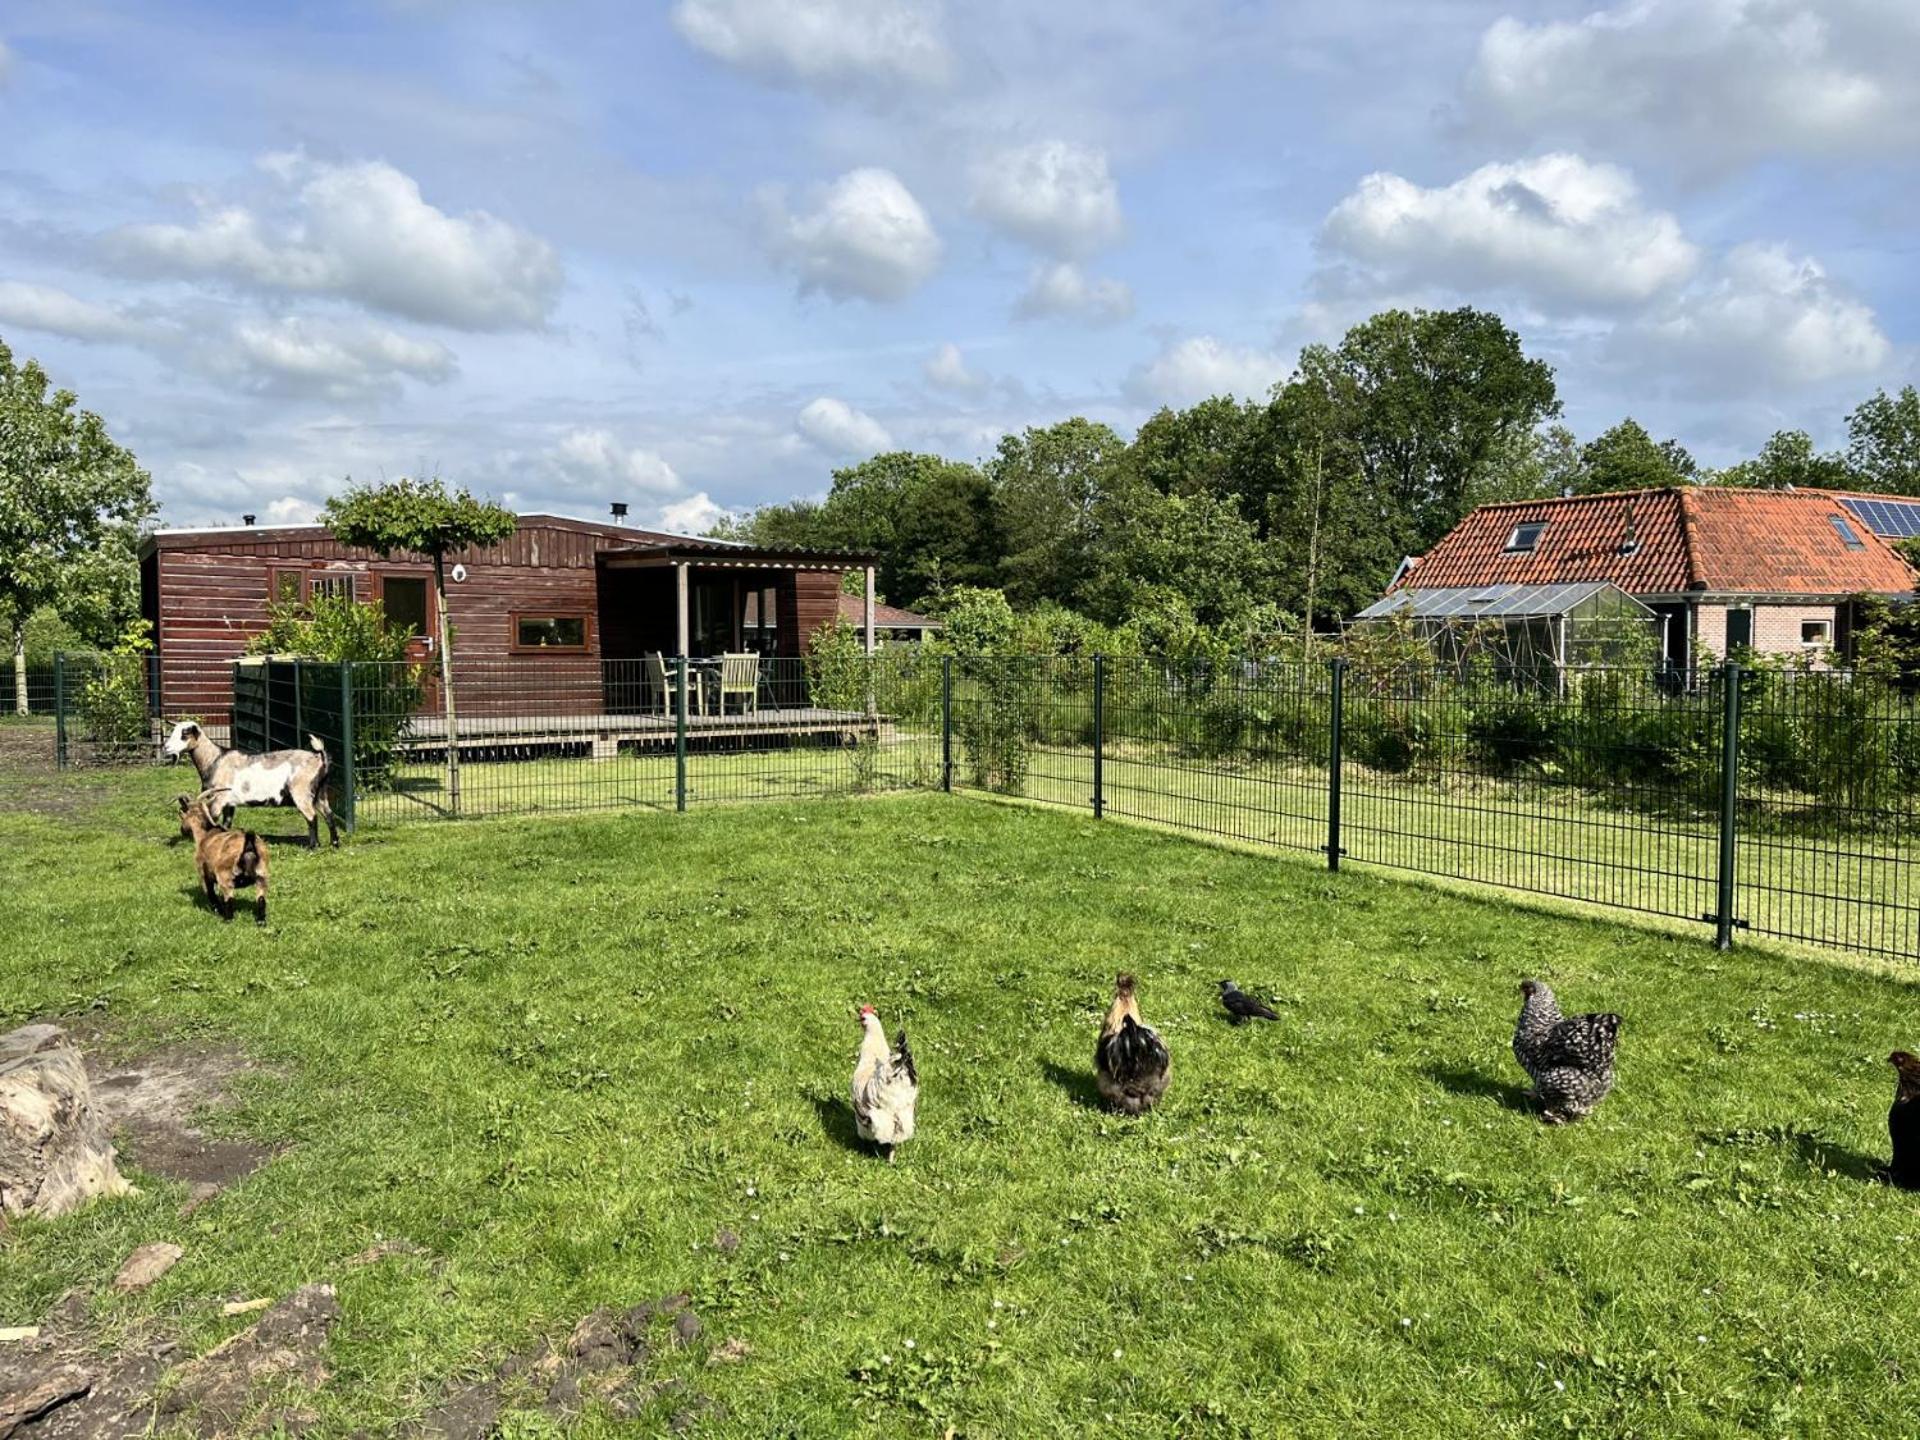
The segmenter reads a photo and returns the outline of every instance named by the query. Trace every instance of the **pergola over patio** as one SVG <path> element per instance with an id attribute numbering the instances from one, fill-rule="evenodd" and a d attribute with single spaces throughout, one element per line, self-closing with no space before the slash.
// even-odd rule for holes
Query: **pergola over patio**
<path id="1" fill-rule="evenodd" d="M 852 570 L 864 573 L 863 640 L 869 654 L 875 649 L 875 555 L 872 551 L 762 547 L 717 540 L 678 539 L 665 543 L 602 547 L 598 553 L 601 651 L 608 658 L 634 657 L 657 651 L 684 656 L 743 649 L 752 639 L 763 653 L 788 656 L 805 654 L 813 630 L 838 618 L 843 576 Z M 747 600 L 754 598 L 750 625 Z"/>

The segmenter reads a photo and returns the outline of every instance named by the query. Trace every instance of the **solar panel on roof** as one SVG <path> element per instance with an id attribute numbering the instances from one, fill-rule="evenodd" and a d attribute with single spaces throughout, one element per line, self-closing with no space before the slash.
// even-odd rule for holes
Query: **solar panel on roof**
<path id="1" fill-rule="evenodd" d="M 1920 500 L 1906 500 L 1895 498 L 1865 498 L 1845 497 L 1840 503 L 1853 512 L 1868 529 L 1880 536 L 1891 538 L 1906 538 L 1920 536 Z"/>

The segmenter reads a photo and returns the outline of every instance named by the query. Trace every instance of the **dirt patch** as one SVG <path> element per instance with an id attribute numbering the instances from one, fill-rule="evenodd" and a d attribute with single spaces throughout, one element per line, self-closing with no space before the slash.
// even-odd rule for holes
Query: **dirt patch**
<path id="1" fill-rule="evenodd" d="M 665 1396 L 675 1399 L 670 1428 L 682 1432 L 713 1407 L 706 1396 L 690 1392 L 680 1379 L 651 1380 L 648 1373 L 652 1354 L 659 1345 L 691 1345 L 701 1333 L 701 1325 L 683 1293 L 640 1304 L 623 1311 L 605 1308 L 587 1314 L 558 1347 L 546 1341 L 499 1362 L 492 1378 L 457 1384 L 424 1416 L 415 1434 L 427 1440 L 485 1440 L 497 1434 L 502 1413 L 514 1409 L 538 1409 L 558 1419 L 571 1417 L 596 1398 L 617 1418 L 635 1419 Z M 748 1349 L 741 1344 L 720 1363 L 744 1359 Z"/>
<path id="2" fill-rule="evenodd" d="M 127 1061 L 88 1060 L 95 1101 L 117 1134 L 121 1158 L 148 1173 L 188 1184 L 195 1205 L 244 1178 L 273 1157 L 274 1148 L 256 1142 L 208 1136 L 192 1122 L 196 1113 L 230 1100 L 232 1079 L 258 1068 L 236 1049 L 167 1049 Z"/>
<path id="3" fill-rule="evenodd" d="M 61 1302 L 43 1323 L 41 1335 L 34 1341 L 0 1347 L 0 1435 L 20 1440 L 128 1440 L 151 1432 L 153 1416 L 151 1394 L 161 1374 L 179 1355 L 178 1343 L 150 1334 L 129 1336 L 112 1355 L 100 1354 L 87 1326 L 85 1298 L 74 1294 Z M 26 1408 L 37 1395 L 43 1399 L 37 1414 L 28 1419 Z M 13 1429 L 5 1417 L 13 1415 Z"/>

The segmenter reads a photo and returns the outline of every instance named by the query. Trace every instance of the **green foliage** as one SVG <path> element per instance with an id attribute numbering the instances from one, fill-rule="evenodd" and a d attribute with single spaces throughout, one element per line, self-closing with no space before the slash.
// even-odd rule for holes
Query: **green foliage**
<path id="1" fill-rule="evenodd" d="M 1582 447 L 1573 483 L 1574 493 L 1585 494 L 1677 486 L 1694 482 L 1698 468 L 1689 453 L 1675 441 L 1656 442 L 1639 423 L 1628 417 Z"/>
<path id="2" fill-rule="evenodd" d="M 1015 631 L 1014 611 L 1005 594 L 999 590 L 981 587 L 957 587 L 943 598 L 938 617 L 944 624 L 938 642 L 946 651 L 959 656 L 977 656 L 1003 653 L 1007 650 Z"/>
<path id="3" fill-rule="evenodd" d="M 1848 416 L 1847 462 L 1853 488 L 1898 495 L 1920 495 L 1920 392 L 1910 383 L 1892 397 L 1880 390 Z"/>
<path id="4" fill-rule="evenodd" d="M 341 543 L 370 549 L 385 557 L 400 553 L 439 558 L 456 551 L 498 543 L 513 535 L 518 521 L 511 510 L 477 498 L 464 488 L 451 490 L 438 478 L 405 478 L 379 485 L 353 485 L 328 500 L 319 517 Z"/>
<path id="5" fill-rule="evenodd" d="M 151 738 L 148 680 L 149 659 L 152 653 L 150 624 L 142 618 L 129 623 L 112 649 L 80 664 L 85 667 L 85 677 L 79 688 L 78 709 L 85 737 L 101 748 L 100 754 L 117 758 L 140 759 L 149 756 L 144 744 Z"/>
<path id="6" fill-rule="evenodd" d="M 16 653 L 24 644 L 26 622 L 42 607 L 52 605 L 103 642 L 131 617 L 133 535 L 154 512 L 149 477 L 130 452 L 113 441 L 99 415 L 77 409 L 77 397 L 69 390 L 55 390 L 38 362 L 17 363 L 11 350 L 0 341 L 0 614 Z M 20 691 L 15 704 L 24 711 L 26 695 Z"/>
<path id="7" fill-rule="evenodd" d="M 1766 489 L 1851 488 L 1856 480 L 1844 455 L 1816 452 L 1811 438 L 1804 430 L 1778 430 L 1765 442 L 1757 456 L 1721 470 L 1712 477 L 1715 484 Z"/>
<path id="8" fill-rule="evenodd" d="M 1089 574 L 1099 503 L 1113 485 L 1126 447 L 1111 427 L 1076 417 L 1046 428 L 1030 428 L 1017 435 L 1005 435 L 984 468 L 992 487 L 1005 553 L 1002 572 L 1008 597 L 1022 606 L 1045 600 L 1081 605 Z"/>
<path id="9" fill-rule="evenodd" d="M 394 784 L 398 748 L 426 695 L 427 667 L 407 660 L 411 633 L 388 626 L 380 602 L 359 602 L 344 596 L 316 596 L 307 604 L 282 603 L 271 608 L 267 626 L 247 644 L 248 655 L 297 659 L 311 666 L 303 672 L 303 686 L 315 725 L 339 736 L 340 682 L 337 662 L 352 662 L 354 776 L 361 789 L 378 790 Z"/>

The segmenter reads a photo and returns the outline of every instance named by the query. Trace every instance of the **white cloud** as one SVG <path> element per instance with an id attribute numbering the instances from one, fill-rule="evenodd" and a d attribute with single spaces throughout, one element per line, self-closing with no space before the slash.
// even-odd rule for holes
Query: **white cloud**
<path id="1" fill-rule="evenodd" d="M 271 155 L 260 165 L 279 188 L 280 213 L 267 217 L 240 204 L 208 209 L 191 225 L 155 223 L 126 226 L 105 237 L 107 254 L 131 269 L 147 273 L 209 278 L 274 291 L 327 295 L 414 319 L 475 331 L 541 327 L 556 302 L 564 278 L 560 261 L 548 243 L 481 210 L 454 217 L 425 201 L 415 180 L 381 160 L 339 165 L 309 162 L 299 155 Z"/>
<path id="2" fill-rule="evenodd" d="M 1082 258 L 1120 238 L 1124 223 L 1117 189 L 1103 151 L 1071 142 L 1050 139 L 1002 151 L 975 166 L 973 206 L 981 216 L 1037 249 L 1065 258 Z"/>
<path id="3" fill-rule="evenodd" d="M 1543 133 L 1593 145 L 1635 143 L 1679 161 L 1726 161 L 1782 148 L 1818 153 L 1909 148 L 1920 142 L 1920 91 L 1913 83 L 1915 55 L 1920 53 L 1920 7 L 1903 0 L 1623 0 L 1577 20 L 1527 21 L 1505 16 L 1485 30 L 1465 86 L 1469 113 L 1482 122 L 1537 140 Z"/>
<path id="4" fill-rule="evenodd" d="M 435 383 L 449 379 L 456 371 L 454 354 L 438 342 L 421 340 L 375 325 L 356 322 L 331 323 L 295 316 L 275 319 L 247 318 L 237 323 L 229 334 L 211 339 L 198 352 L 203 367 L 215 374 L 233 373 L 267 390 L 345 400 L 383 393 L 400 375 Z"/>
<path id="5" fill-rule="evenodd" d="M 1371 173 L 1331 211 L 1320 234 L 1324 248 L 1374 269 L 1388 284 L 1414 281 L 1522 295 L 1549 310 L 1638 303 L 1685 280 L 1700 257 L 1672 214 L 1646 209 L 1628 172 L 1569 154 L 1553 154 L 1520 162 L 1487 164 L 1449 185 L 1427 189 L 1394 174 Z"/>
<path id="6" fill-rule="evenodd" d="M 674 25 L 691 45 L 731 65 L 772 80 L 830 89 L 846 85 L 940 84 L 950 71 L 951 58 L 942 32 L 941 7 L 933 0 L 680 0 L 673 12 Z"/>
<path id="7" fill-rule="evenodd" d="M 281 497 L 269 503 L 262 514 L 263 522 L 268 525 L 282 525 L 310 523 L 317 517 L 319 506 L 310 499 L 291 495 Z"/>
<path id="8" fill-rule="evenodd" d="M 678 534 L 699 535 L 711 529 L 728 511 L 713 500 L 704 490 L 665 505 L 658 511 L 657 522 L 660 528 Z"/>
<path id="9" fill-rule="evenodd" d="M 801 436 L 820 449 L 832 455 L 846 457 L 864 457 L 890 450 L 893 446 L 892 438 L 886 429 L 869 415 L 834 397 L 819 397 L 807 404 L 796 417 L 795 428 Z"/>
<path id="10" fill-rule="evenodd" d="M 1272 386 L 1291 371 L 1291 361 L 1278 353 L 1230 345 L 1208 334 L 1169 343 L 1150 363 L 1135 368 L 1127 382 L 1127 392 L 1140 403 L 1187 406 L 1209 397 L 1224 394 L 1252 400 L 1265 400 Z"/>
<path id="11" fill-rule="evenodd" d="M 965 395 L 977 395 L 984 392 L 991 383 L 988 376 L 970 370 L 960 349 L 956 344 L 948 341 L 923 363 L 923 373 L 928 383 L 938 389 Z"/>
<path id="12" fill-rule="evenodd" d="M 574 428 L 563 434 L 553 450 L 553 461 L 571 482 L 609 490 L 608 499 L 618 498 L 628 488 L 652 493 L 669 494 L 679 492 L 682 482 L 672 466 L 653 450 L 623 445 L 610 431 L 600 428 Z"/>
<path id="13" fill-rule="evenodd" d="M 789 214 L 777 194 L 767 199 L 775 230 L 775 248 L 800 276 L 802 291 L 819 290 L 836 299 L 861 298 L 885 302 L 902 299 L 930 277 L 940 261 L 942 244 L 924 210 L 896 176 L 884 169 L 860 168 L 841 176 L 819 196 L 819 204 L 804 214 Z"/>
<path id="14" fill-rule="evenodd" d="M 91 342 L 137 340 L 145 331 L 146 326 L 123 310 L 86 300 L 54 287 L 12 281 L 0 283 L 0 323 Z"/>
<path id="15" fill-rule="evenodd" d="M 1888 361 L 1892 348 L 1870 307 L 1836 288 L 1816 261 L 1792 256 L 1781 246 L 1750 244 L 1733 249 L 1703 282 L 1616 336 L 1616 355 L 1630 360 L 1651 353 L 1694 382 L 1689 389 L 1740 393 L 1758 381 L 1786 385 L 1812 385 L 1831 380 L 1872 374 Z"/>
<path id="16" fill-rule="evenodd" d="M 1034 271 L 1026 290 L 1016 303 L 1015 314 L 1021 318 L 1071 317 L 1095 324 L 1111 323 L 1125 318 L 1133 312 L 1133 293 L 1124 282 L 1111 278 L 1089 277 L 1078 265 L 1067 261 L 1040 264 Z"/>

